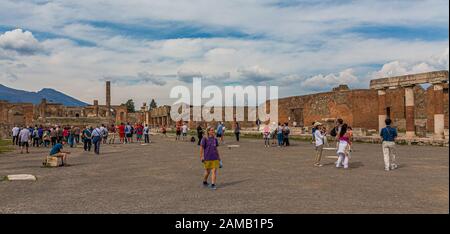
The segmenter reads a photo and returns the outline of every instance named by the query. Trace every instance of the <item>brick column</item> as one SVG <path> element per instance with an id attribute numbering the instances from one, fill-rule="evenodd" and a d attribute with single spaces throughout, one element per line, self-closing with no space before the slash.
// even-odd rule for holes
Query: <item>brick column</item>
<path id="1" fill-rule="evenodd" d="M 434 107 L 434 138 L 439 139 L 444 139 L 444 105 L 443 88 L 443 84 L 439 83 L 441 84 L 433 84 L 434 96 L 434 101 L 433 99 Z"/>
<path id="2" fill-rule="evenodd" d="M 384 90 L 378 90 L 378 120 L 379 132 L 381 132 L 381 129 L 385 127 L 385 121 L 387 117 L 386 112 L 386 91 Z"/>
<path id="3" fill-rule="evenodd" d="M 415 126 L 414 107 L 414 89 L 413 91 L 414 86 L 407 86 L 409 87 L 405 87 L 405 98 L 406 118 L 406 137 L 409 138 L 415 137 Z"/>
<path id="4" fill-rule="evenodd" d="M 111 85 L 110 81 L 106 81 L 106 104 L 107 110 L 106 115 L 107 117 L 111 116 L 111 96 L 110 85 Z"/>
<path id="5" fill-rule="evenodd" d="M 99 115 L 99 111 L 98 100 L 94 100 L 94 112 L 96 117 L 100 116 Z"/>

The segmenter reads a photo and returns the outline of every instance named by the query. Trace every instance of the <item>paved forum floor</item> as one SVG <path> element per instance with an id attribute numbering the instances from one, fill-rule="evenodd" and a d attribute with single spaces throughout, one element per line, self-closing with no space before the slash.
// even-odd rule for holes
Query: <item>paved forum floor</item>
<path id="1" fill-rule="evenodd" d="M 201 186 L 202 165 L 199 160 L 198 148 L 190 142 L 176 142 L 172 139 L 155 136 L 152 144 L 143 146 L 138 144 L 103 146 L 101 156 L 83 152 L 80 148 L 74 149 L 69 162 L 72 166 L 60 168 L 41 168 L 41 163 L 45 150 L 32 148 L 32 154 L 20 155 L 17 151 L 0 155 L 0 175 L 27 173 L 37 175 L 38 181 L 0 181 L 0 213 L 449 213 L 449 147 L 398 146 L 401 166 L 397 171 L 384 172 L 380 145 L 368 144 L 356 144 L 349 170 L 337 169 L 333 166 L 334 158 L 325 157 L 323 169 L 313 167 L 313 146 L 305 142 L 293 142 L 290 148 L 264 148 L 262 140 L 242 139 L 239 148 L 220 147 L 225 166 L 219 173 L 218 189 L 214 191 Z M 333 156 L 335 152 L 327 151 L 324 156 Z M 232 139 L 228 139 L 230 144 L 236 144 Z"/>

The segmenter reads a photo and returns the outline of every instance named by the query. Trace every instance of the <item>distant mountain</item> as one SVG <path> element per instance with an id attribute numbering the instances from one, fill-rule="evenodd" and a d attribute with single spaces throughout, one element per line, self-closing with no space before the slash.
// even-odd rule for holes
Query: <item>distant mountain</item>
<path id="1" fill-rule="evenodd" d="M 12 103 L 18 103 L 23 102 L 28 103 L 39 104 L 43 98 L 47 99 L 47 102 L 54 103 L 60 103 L 66 106 L 84 106 L 88 105 L 88 104 L 78 100 L 65 94 L 53 89 L 45 88 L 37 92 L 31 92 L 22 90 L 18 90 L 10 88 L 0 84 L 0 100 L 4 100 L 8 101 Z"/>

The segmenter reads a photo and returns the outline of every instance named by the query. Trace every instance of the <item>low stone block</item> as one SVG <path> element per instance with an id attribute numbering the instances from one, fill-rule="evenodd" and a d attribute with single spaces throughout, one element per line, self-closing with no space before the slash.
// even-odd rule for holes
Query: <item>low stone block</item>
<path id="1" fill-rule="evenodd" d="M 36 181 L 36 177 L 34 175 L 26 174 L 17 174 L 15 175 L 9 175 L 7 176 L 7 180 L 12 181 Z"/>

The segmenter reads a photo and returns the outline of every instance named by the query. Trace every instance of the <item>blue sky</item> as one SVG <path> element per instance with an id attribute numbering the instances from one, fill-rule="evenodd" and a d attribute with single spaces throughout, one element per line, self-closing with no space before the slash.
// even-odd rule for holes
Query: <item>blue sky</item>
<path id="1" fill-rule="evenodd" d="M 329 90 L 333 87 L 344 83 L 354 88 L 367 88 L 370 79 L 388 76 L 437 70 L 448 69 L 449 5 L 448 0 L 426 0 L 420 1 L 398 0 L 319 1 L 297 0 L 257 0 L 209 1 L 205 0 L 145 1 L 90 1 L 86 0 L 72 1 L 26 1 L 0 0 L 0 83 L 17 88 L 35 91 L 45 87 L 54 88 L 89 102 L 93 99 L 104 100 L 103 88 L 105 79 L 113 80 L 113 102 L 120 103 L 132 97 L 139 103 L 154 98 L 163 103 L 169 103 L 168 94 L 172 86 L 188 84 L 191 77 L 202 76 L 206 84 L 279 85 L 281 96 L 297 95 Z"/>

